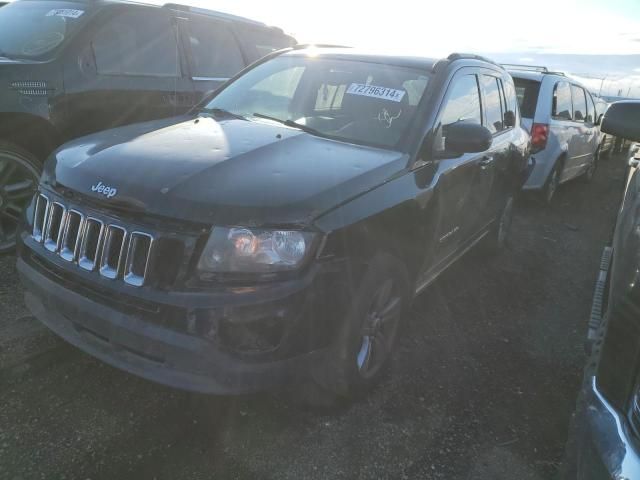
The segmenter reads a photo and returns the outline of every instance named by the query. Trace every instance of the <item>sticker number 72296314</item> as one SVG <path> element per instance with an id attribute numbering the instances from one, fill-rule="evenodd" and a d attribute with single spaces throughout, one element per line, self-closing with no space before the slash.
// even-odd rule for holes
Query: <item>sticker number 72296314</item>
<path id="1" fill-rule="evenodd" d="M 358 95 L 377 98 L 397 102 L 401 102 L 406 92 L 403 90 L 364 84 L 352 83 L 346 91 L 346 94 Z"/>
<path id="2" fill-rule="evenodd" d="M 54 16 L 73 18 L 76 19 L 84 14 L 84 10 L 70 9 L 52 9 L 45 15 L 49 17 Z"/>

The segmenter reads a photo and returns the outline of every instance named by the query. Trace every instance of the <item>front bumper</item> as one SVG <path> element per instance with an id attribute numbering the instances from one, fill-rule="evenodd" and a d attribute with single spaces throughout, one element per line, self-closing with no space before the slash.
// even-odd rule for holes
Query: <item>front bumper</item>
<path id="1" fill-rule="evenodd" d="M 640 479 L 640 456 L 626 418 L 610 405 L 598 390 L 594 376 L 590 382 L 586 384 L 583 392 L 584 396 L 584 401 L 581 419 L 585 422 L 578 455 L 578 480 L 603 480 L 607 479 L 626 480 Z"/>
<path id="2" fill-rule="evenodd" d="M 204 393 L 221 394 L 233 394 L 248 393 L 268 389 L 298 381 L 308 374 L 313 365 L 320 363 L 325 349 L 306 341 L 304 348 L 286 349 L 289 354 L 265 356 L 240 355 L 217 346 L 211 340 L 151 322 L 147 318 L 115 308 L 107 302 L 101 302 L 77 292 L 39 270 L 21 257 L 16 265 L 26 290 L 25 298 L 28 307 L 38 319 L 65 340 L 108 364 L 147 379 L 176 388 Z M 307 301 L 312 294 L 312 282 L 294 291 L 284 290 L 277 301 L 261 303 L 254 291 L 243 295 L 248 304 L 264 305 L 264 310 L 277 309 L 292 295 L 303 295 Z M 309 308 L 296 309 L 296 314 L 305 318 L 287 319 L 307 332 Z M 232 309 L 218 304 L 228 316 L 242 306 L 243 294 L 237 294 Z M 220 299 L 213 294 L 208 296 L 212 309 Z M 299 336 L 288 336 L 287 343 L 302 341 Z"/>

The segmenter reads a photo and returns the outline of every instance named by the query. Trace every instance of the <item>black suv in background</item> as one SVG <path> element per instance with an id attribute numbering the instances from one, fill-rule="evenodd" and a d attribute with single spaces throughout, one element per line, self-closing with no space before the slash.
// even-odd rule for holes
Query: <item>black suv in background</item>
<path id="1" fill-rule="evenodd" d="M 567 478 L 585 480 L 640 479 L 640 168 L 640 154 L 629 160 L 630 168 L 621 208 L 619 212 L 611 246 L 605 249 L 595 292 L 589 332 L 592 349 L 591 358 L 585 370 L 584 383 L 577 403 L 578 407 L 570 437 L 570 470 Z M 640 142 L 640 101 L 626 101 L 612 104 L 605 114 L 601 128 L 604 133 Z"/>
<path id="2" fill-rule="evenodd" d="M 36 185 L 42 162 L 53 149 L 69 139 L 101 130 L 135 122 L 172 116 L 185 113 L 199 103 L 203 97 L 248 65 L 268 53 L 292 45 L 296 41 L 279 30 L 254 21 L 221 13 L 169 4 L 163 7 L 106 0 L 87 1 L 19 0 L 0 9 L 0 161 L 0 252 L 10 250 L 15 244 L 17 222 Z"/>
<path id="3" fill-rule="evenodd" d="M 27 211 L 27 226 L 22 233 L 18 264 L 29 310 L 61 337 L 104 361 L 141 376 L 179 388 L 221 394 L 248 392 L 289 383 L 305 382 L 330 397 L 348 397 L 373 385 L 392 356 L 401 319 L 411 301 L 453 262 L 479 242 L 492 251 L 504 245 L 510 224 L 514 197 L 523 184 L 530 138 L 521 127 L 513 79 L 502 67 L 479 57 L 455 54 L 444 60 L 371 54 L 348 49 L 298 48 L 272 54 L 222 88 L 194 114 L 118 128 L 78 139 L 59 149 L 46 161 L 38 193 Z"/>

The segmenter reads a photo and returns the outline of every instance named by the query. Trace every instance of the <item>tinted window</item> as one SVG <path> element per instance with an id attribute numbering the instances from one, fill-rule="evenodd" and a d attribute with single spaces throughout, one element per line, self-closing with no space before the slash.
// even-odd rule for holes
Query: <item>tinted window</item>
<path id="1" fill-rule="evenodd" d="M 590 123 L 592 123 L 595 121 L 596 117 L 595 107 L 594 102 L 590 94 L 586 93 L 587 101 L 587 116 L 586 121 Z"/>
<path id="2" fill-rule="evenodd" d="M 450 90 L 450 94 L 445 105 L 440 122 L 445 127 L 451 124 L 461 121 L 478 124 L 482 124 L 481 113 L 480 100 L 477 81 L 475 75 L 465 75 L 455 80 Z"/>
<path id="3" fill-rule="evenodd" d="M 568 83 L 564 82 L 559 82 L 556 86 L 554 90 L 552 115 L 556 118 L 568 120 L 572 120 L 572 105 L 571 90 Z"/>
<path id="4" fill-rule="evenodd" d="M 193 73 L 195 77 L 229 78 L 236 74 L 245 66 L 240 49 L 232 33 L 227 26 L 221 23 L 196 17 L 189 22 L 190 35 L 189 39 L 191 47 L 193 64 Z"/>
<path id="5" fill-rule="evenodd" d="M 178 51 L 175 31 L 167 15 L 149 9 L 142 11 L 132 11 L 124 12 L 116 17 L 100 28 L 94 37 L 92 42 L 98 73 L 109 74 L 163 76 L 177 76 L 179 71 Z"/>
<path id="6" fill-rule="evenodd" d="M 524 118 L 534 118 L 537 104 L 540 86 L 540 82 L 518 78 L 514 78 L 515 89 L 518 103 L 521 113 Z"/>
<path id="7" fill-rule="evenodd" d="M 587 106 L 586 102 L 585 93 L 583 89 L 574 85 L 571 85 L 572 99 L 573 97 L 574 120 L 579 121 L 584 121 L 587 115 Z"/>
<path id="8" fill-rule="evenodd" d="M 14 2 L 4 6 L 0 12 L 0 51 L 3 56 L 13 58 L 35 58 L 51 56 L 64 40 L 79 28 L 87 19 L 86 5 L 69 2 Z"/>
<path id="9" fill-rule="evenodd" d="M 501 132 L 503 129 L 502 99 L 497 77 L 482 75 L 481 77 L 481 81 L 484 93 L 484 108 L 487 128 L 493 133 Z"/>
<path id="10" fill-rule="evenodd" d="M 507 80 L 508 81 L 500 82 L 503 84 L 506 106 L 506 111 L 511 112 L 515 115 L 516 111 L 516 107 L 518 102 L 515 89 L 513 83 Z"/>
<path id="11" fill-rule="evenodd" d="M 277 33 L 276 31 L 257 28 L 244 27 L 240 26 L 238 30 L 250 62 L 252 62 L 274 51 L 291 46 L 295 43 L 291 38 L 285 35 Z"/>

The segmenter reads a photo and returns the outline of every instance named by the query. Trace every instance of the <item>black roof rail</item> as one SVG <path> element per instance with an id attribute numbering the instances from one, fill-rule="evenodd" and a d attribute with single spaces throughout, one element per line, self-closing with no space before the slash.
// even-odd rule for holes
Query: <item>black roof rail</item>
<path id="1" fill-rule="evenodd" d="M 480 55 L 463 53 L 451 53 L 446 59 L 452 62 L 458 60 L 466 59 L 471 60 L 477 60 L 486 62 L 502 68 L 502 66 L 496 62 L 486 57 Z"/>
<path id="2" fill-rule="evenodd" d="M 502 66 L 508 69 L 514 70 L 535 72 L 547 74 L 553 74 L 557 75 L 566 76 L 564 72 L 554 71 L 550 71 L 547 67 L 543 66 L 528 65 L 514 64 L 503 63 Z"/>

